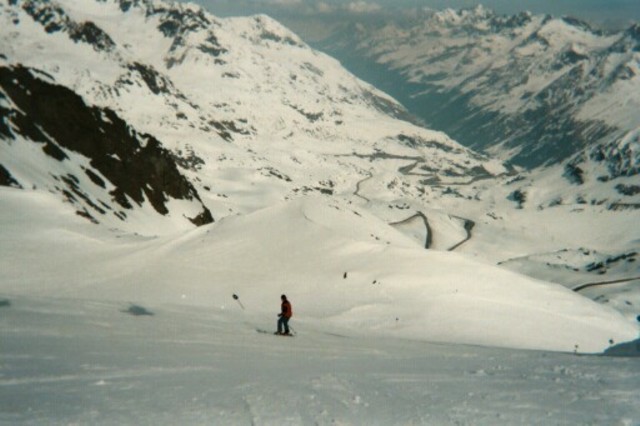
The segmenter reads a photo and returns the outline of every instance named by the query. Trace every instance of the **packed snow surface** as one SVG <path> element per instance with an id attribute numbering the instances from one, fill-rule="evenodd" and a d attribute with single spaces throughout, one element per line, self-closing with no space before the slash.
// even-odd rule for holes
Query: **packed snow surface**
<path id="1" fill-rule="evenodd" d="M 1 309 L 2 362 L 0 380 L 0 424 L 129 424 L 136 425 L 183 424 L 292 425 L 311 424 L 398 425 L 415 424 L 443 425 L 548 424 L 636 424 L 640 418 L 640 398 L 638 390 L 638 358 L 614 358 L 429 343 L 389 337 L 378 337 L 302 319 L 304 314 L 290 322 L 298 333 L 294 338 L 257 333 L 256 328 L 275 326 L 275 314 L 261 314 L 249 303 L 244 311 L 229 296 L 222 307 L 190 307 L 183 305 L 145 305 L 154 315 L 128 315 L 129 304 L 112 301 L 57 299 L 15 296 L 10 307 Z M 261 305 L 278 305 L 277 295 Z"/>

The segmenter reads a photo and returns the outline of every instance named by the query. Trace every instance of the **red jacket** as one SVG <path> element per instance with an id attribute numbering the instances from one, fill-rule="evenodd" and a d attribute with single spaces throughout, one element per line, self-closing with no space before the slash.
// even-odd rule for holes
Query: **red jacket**
<path id="1" fill-rule="evenodd" d="M 292 315 L 292 310 L 290 302 L 287 300 L 283 300 L 281 306 L 281 314 L 283 317 L 290 318 Z"/>

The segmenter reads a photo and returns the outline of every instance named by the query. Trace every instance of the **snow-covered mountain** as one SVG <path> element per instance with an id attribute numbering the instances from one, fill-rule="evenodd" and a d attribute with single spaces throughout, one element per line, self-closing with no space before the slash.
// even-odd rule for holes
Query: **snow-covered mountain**
<path id="1" fill-rule="evenodd" d="M 362 23 L 346 25 L 318 45 L 340 59 L 358 74 L 397 97 L 428 125 L 444 131 L 467 146 L 489 152 L 529 168 L 557 163 L 597 144 L 615 143 L 640 126 L 640 26 L 634 25 L 622 32 L 608 33 L 593 29 L 587 23 L 568 17 L 561 18 L 523 13 L 512 16 L 500 16 L 488 9 L 480 6 L 467 10 L 422 11 L 415 19 L 371 24 Z M 639 164 L 637 156 L 632 159 Z"/>
<path id="2" fill-rule="evenodd" d="M 403 120 L 410 117 L 398 102 L 348 73 L 334 60 L 309 48 L 294 34 L 266 16 L 220 20 L 196 6 L 149 1 L 22 1 L 2 5 L 3 116 L 5 121 L 2 161 L 3 183 L 26 188 L 38 187 L 76 195 L 64 197 L 76 205 L 79 212 L 95 221 L 124 226 L 118 221 L 149 200 L 157 212 L 172 217 L 171 223 L 190 218 L 204 224 L 212 219 L 199 201 L 201 197 L 215 218 L 229 214 L 229 210 L 243 211 L 242 201 L 228 199 L 238 180 L 246 179 L 279 199 L 311 191 L 336 192 L 352 191 L 357 181 L 369 175 L 374 159 L 411 159 L 430 181 L 444 182 L 491 176 L 506 171 L 502 166 L 459 145 L 442 133 L 430 131 Z M 99 153 L 73 146 L 63 138 L 74 139 L 82 132 L 74 123 L 85 123 L 87 114 L 104 123 L 116 120 L 120 129 L 130 128 L 135 138 L 161 141 L 164 161 L 173 162 L 196 190 L 181 185 L 181 193 L 163 188 L 161 183 L 182 178 L 163 174 L 176 166 L 155 164 L 158 185 L 140 178 L 126 190 L 106 168 L 142 176 L 148 173 L 136 160 L 124 165 L 114 161 L 119 154 L 106 142 Z M 25 101 L 42 116 L 36 126 L 45 133 L 36 135 L 24 125 Z M 63 90 L 62 85 L 80 97 L 57 107 L 47 91 Z M 65 162 L 72 151 L 88 158 Z M 166 201 L 187 199 L 192 201 L 171 203 L 180 207 L 166 208 Z M 261 207 L 254 196 L 247 208 Z M 109 157 L 110 164 L 102 164 L 96 156 Z M 51 126 L 71 131 L 59 135 Z M 45 145 L 34 154 L 34 142 Z M 112 137 L 114 132 L 95 129 Z"/>

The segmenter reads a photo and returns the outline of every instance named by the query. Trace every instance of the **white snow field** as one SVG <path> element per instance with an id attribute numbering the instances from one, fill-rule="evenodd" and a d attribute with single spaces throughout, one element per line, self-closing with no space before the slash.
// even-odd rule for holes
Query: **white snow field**
<path id="1" fill-rule="evenodd" d="M 184 305 L 146 305 L 154 316 L 133 316 L 121 312 L 129 305 L 117 302 L 27 297 L 16 297 L 9 308 L 1 308 L 2 366 L 0 381 L 0 424 L 96 424 L 173 425 L 177 424 L 274 425 L 335 424 L 375 425 L 414 424 L 441 425 L 484 425 L 507 424 L 571 425 L 582 424 L 635 425 L 640 417 L 640 398 L 638 390 L 638 358 L 610 358 L 420 342 L 326 327 L 313 321 L 293 318 L 291 323 L 299 334 L 293 338 L 256 333 L 255 326 L 267 327 L 276 316 L 256 314 L 252 305 L 243 311 L 230 299 L 226 307 L 188 307 Z M 262 305 L 279 302 L 277 295 Z"/>
<path id="2" fill-rule="evenodd" d="M 3 272 L 0 284 L 0 423 L 9 424 L 637 424 L 640 419 L 639 359 L 580 355 L 575 353 L 600 353 L 612 345 L 637 339 L 638 327 L 618 312 L 561 287 L 522 276 L 453 252 L 427 251 L 418 243 L 353 204 L 328 197 L 305 197 L 172 236 L 152 237 L 127 234 L 88 223 L 49 193 L 0 187 L 0 268 Z M 294 307 L 294 338 L 268 335 L 275 327 L 281 293 L 287 293 Z"/>

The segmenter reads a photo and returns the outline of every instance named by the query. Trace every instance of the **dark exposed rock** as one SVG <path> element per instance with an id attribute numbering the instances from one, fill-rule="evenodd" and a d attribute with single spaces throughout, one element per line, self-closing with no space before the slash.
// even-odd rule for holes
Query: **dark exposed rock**
<path id="1" fill-rule="evenodd" d="M 203 159 L 199 157 L 189 148 L 186 153 L 179 150 L 173 155 L 174 160 L 178 165 L 184 169 L 191 170 L 195 171 L 201 169 L 205 163 Z"/>
<path id="2" fill-rule="evenodd" d="M 47 141 L 43 147 L 43 151 L 48 155 L 54 158 L 59 161 L 62 161 L 68 159 L 68 157 L 60 147 L 55 143 L 51 141 Z"/>
<path id="3" fill-rule="evenodd" d="M 25 0 L 22 4 L 22 8 L 38 23 L 42 25 L 46 32 L 50 33 L 59 32 L 66 32 L 72 40 L 89 44 L 97 51 L 111 51 L 115 46 L 115 44 L 108 34 L 101 29 L 92 22 L 86 22 L 78 23 L 74 21 L 57 5 L 48 1 Z"/>
<path id="4" fill-rule="evenodd" d="M 597 34 L 601 34 L 601 32 L 592 28 L 588 23 L 580 19 L 568 16 L 565 16 L 561 18 L 564 22 L 572 26 L 592 33 Z"/>
<path id="5" fill-rule="evenodd" d="M 228 52 L 228 50 L 222 47 L 219 43 L 216 37 L 211 33 L 207 38 L 205 43 L 200 44 L 197 48 L 204 53 L 208 54 L 214 57 L 217 57 L 224 53 Z"/>
<path id="6" fill-rule="evenodd" d="M 194 32 L 202 30 L 206 30 L 210 33 L 204 41 L 195 47 L 200 51 L 216 58 L 229 51 L 219 43 L 219 42 L 212 29 L 212 23 L 207 17 L 202 9 L 196 10 L 177 7 L 156 7 L 152 5 L 146 5 L 147 14 L 156 15 L 160 15 L 160 23 L 157 28 L 165 37 L 173 39 L 170 49 L 170 53 L 177 53 L 179 49 L 186 46 L 186 38 L 190 32 Z M 184 58 L 184 53 L 171 56 L 166 59 L 167 66 L 170 68 L 177 64 L 181 63 Z"/>
<path id="7" fill-rule="evenodd" d="M 249 135 L 256 130 L 250 126 L 247 129 L 246 124 L 247 124 L 246 120 L 240 120 L 240 125 L 234 121 L 227 120 L 221 121 L 210 120 L 208 124 L 212 126 L 216 129 L 218 134 L 224 139 L 229 142 L 233 140 L 233 133 L 244 135 Z"/>
<path id="8" fill-rule="evenodd" d="M 154 94 L 167 93 L 171 90 L 168 89 L 173 86 L 170 81 L 169 81 L 161 75 L 151 66 L 136 62 L 127 65 L 127 68 L 134 73 L 136 73 L 140 76 L 147 86 Z"/>
<path id="9" fill-rule="evenodd" d="M 526 200 L 526 193 L 519 189 L 514 191 L 507 197 L 510 201 L 513 201 L 517 203 L 519 209 L 522 209 L 524 204 Z"/>
<path id="10" fill-rule="evenodd" d="M 261 31 L 260 35 L 260 39 L 266 41 L 272 41 L 278 43 L 294 46 L 301 46 L 303 45 L 288 34 L 283 35 L 277 34 L 269 28 L 271 23 L 269 18 L 262 16 L 255 16 L 255 22 L 257 26 Z"/>
<path id="11" fill-rule="evenodd" d="M 629 196 L 633 196 L 639 194 L 640 194 L 640 185 L 631 185 L 619 184 L 615 186 L 616 191 L 622 195 Z"/>
<path id="12" fill-rule="evenodd" d="M 8 186 L 18 188 L 22 188 L 22 187 L 19 183 L 1 163 L 0 165 L 0 186 Z"/>
<path id="13" fill-rule="evenodd" d="M 285 174 L 272 167 L 264 167 L 259 169 L 259 171 L 265 171 L 267 174 L 267 176 L 273 176 L 279 179 L 283 180 L 287 182 L 292 182 L 291 178 Z"/>
<path id="14" fill-rule="evenodd" d="M 51 33 L 59 31 L 63 29 L 68 20 L 68 18 L 63 10 L 58 6 L 46 1 L 25 1 L 22 6 L 22 7 L 34 20 L 42 25 L 47 33 Z"/>
<path id="15" fill-rule="evenodd" d="M 610 180 L 619 177 L 630 177 L 640 174 L 640 152 L 635 148 L 640 140 L 640 136 L 636 135 L 626 143 L 621 145 L 617 139 L 607 144 L 594 146 L 589 152 L 589 158 L 596 162 L 605 163 L 607 166 L 608 175 L 605 180 Z"/>
<path id="16" fill-rule="evenodd" d="M 580 185 L 584 184 L 584 171 L 578 166 L 574 164 L 570 163 L 565 166 L 565 170 L 563 176 L 568 179 L 571 183 L 575 184 Z"/>
<path id="17" fill-rule="evenodd" d="M 108 34 L 98 27 L 92 22 L 83 22 L 83 23 L 71 26 L 69 33 L 71 38 L 77 42 L 83 42 L 92 45 L 97 51 L 106 50 L 112 50 L 115 46 L 115 44 Z"/>
<path id="18" fill-rule="evenodd" d="M 305 111 L 303 108 L 295 105 L 291 105 L 289 106 L 300 114 L 307 118 L 308 121 L 312 123 L 315 122 L 323 117 L 323 112 L 314 113 Z"/>
<path id="19" fill-rule="evenodd" d="M 209 210 L 205 208 L 202 213 L 201 213 L 197 216 L 193 218 L 188 218 L 194 225 L 198 226 L 202 226 L 214 222 L 214 220 Z"/>
<path id="20" fill-rule="evenodd" d="M 50 83 L 40 79 L 28 68 L 17 66 L 13 67 L 0 67 L 0 86 L 17 108 L 2 116 L 3 121 L 11 122 L 11 127 L 17 133 L 35 142 L 45 143 L 45 152 L 61 161 L 65 161 L 64 150 L 75 151 L 89 158 L 91 166 L 112 183 L 115 188 L 111 192 L 114 201 L 126 209 L 132 208 L 130 200 L 139 205 L 148 200 L 157 212 L 165 215 L 169 212 L 166 203 L 170 198 L 201 201 L 196 190 L 186 178 L 180 174 L 171 154 L 153 136 L 138 133 L 111 110 L 86 105 L 82 98 L 66 87 Z M 210 213 L 203 205 L 203 211 L 198 217 L 190 219 L 201 224 L 213 222 Z M 75 196 L 87 200 L 81 190 L 72 185 L 78 181 L 70 178 L 65 181 Z M 92 181 L 101 187 L 105 183 L 94 173 L 87 172 Z M 95 210 L 101 210 L 97 205 L 90 204 Z"/>
<path id="21" fill-rule="evenodd" d="M 86 169 L 85 172 L 90 179 L 94 183 L 102 188 L 106 188 L 106 185 L 103 179 L 99 177 L 96 173 L 89 169 Z"/>

